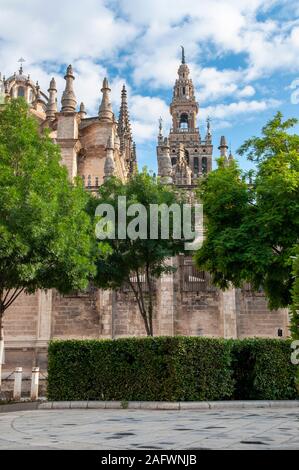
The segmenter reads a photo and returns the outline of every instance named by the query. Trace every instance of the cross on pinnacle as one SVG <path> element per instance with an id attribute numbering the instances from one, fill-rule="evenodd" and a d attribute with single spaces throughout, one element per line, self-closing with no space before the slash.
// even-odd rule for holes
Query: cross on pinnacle
<path id="1" fill-rule="evenodd" d="M 19 74 L 22 75 L 23 71 L 23 64 L 26 60 L 22 57 L 17 61 L 22 65 L 20 65 Z"/>

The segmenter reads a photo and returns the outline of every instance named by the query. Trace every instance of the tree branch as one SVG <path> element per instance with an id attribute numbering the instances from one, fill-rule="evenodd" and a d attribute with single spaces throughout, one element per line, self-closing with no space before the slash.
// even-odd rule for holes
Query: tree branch
<path id="1" fill-rule="evenodd" d="M 15 289 L 14 293 L 12 295 L 9 300 L 4 306 L 4 308 L 5 310 L 11 306 L 11 305 L 19 296 L 24 290 L 26 288 L 22 287 L 18 292 L 18 289 Z"/>

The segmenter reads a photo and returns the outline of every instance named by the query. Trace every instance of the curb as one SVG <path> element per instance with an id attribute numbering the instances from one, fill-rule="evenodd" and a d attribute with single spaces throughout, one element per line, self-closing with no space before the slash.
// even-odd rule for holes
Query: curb
<path id="1" fill-rule="evenodd" d="M 162 402 L 144 401 L 140 402 L 136 401 L 125 402 L 117 401 L 54 401 L 34 402 L 7 404 L 0 406 L 0 413 L 17 411 L 38 410 L 92 409 L 145 410 L 174 410 L 178 411 L 183 410 L 233 410 L 244 409 L 242 410 L 263 409 L 277 409 L 281 408 L 286 409 L 299 409 L 299 400 L 255 401 L 222 401 L 182 402 Z"/>

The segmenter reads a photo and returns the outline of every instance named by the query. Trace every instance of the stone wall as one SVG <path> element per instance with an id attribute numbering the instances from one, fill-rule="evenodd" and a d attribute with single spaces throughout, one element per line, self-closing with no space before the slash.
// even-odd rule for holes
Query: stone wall
<path id="1" fill-rule="evenodd" d="M 63 296 L 54 291 L 42 291 L 30 296 L 22 294 L 5 314 L 4 326 L 5 330 L 6 360 L 4 371 L 9 372 L 19 365 L 29 372 L 32 365 L 39 365 L 43 371 L 47 363 L 47 344 L 50 339 L 85 338 L 113 338 L 131 336 L 145 336 L 145 329 L 133 293 L 126 288 L 115 291 L 92 289 L 83 293 Z M 267 307 L 267 303 L 262 293 L 253 293 L 250 288 L 238 289 L 230 289 L 222 293 L 211 284 L 209 275 L 194 269 L 191 258 L 179 257 L 168 261 L 176 268 L 176 272 L 165 275 L 156 282 L 154 298 L 154 335 L 189 335 L 232 338 L 257 337 L 277 337 L 278 329 L 282 329 L 284 337 L 288 335 L 288 312 L 284 309 L 270 312 Z"/>
<path id="2" fill-rule="evenodd" d="M 242 338 L 255 336 L 260 337 L 277 337 L 279 328 L 281 328 L 284 337 L 289 335 L 289 318 L 287 309 L 282 309 L 270 311 L 267 306 L 267 301 L 262 293 L 255 293 L 249 290 L 241 289 L 243 290 L 238 290 L 238 310 L 237 323 L 238 337 Z"/>

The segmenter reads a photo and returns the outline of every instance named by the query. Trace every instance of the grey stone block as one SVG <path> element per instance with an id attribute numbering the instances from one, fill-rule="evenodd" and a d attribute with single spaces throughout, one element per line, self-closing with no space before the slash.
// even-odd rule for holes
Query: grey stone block
<path id="1" fill-rule="evenodd" d="M 156 409 L 161 410 L 178 410 L 180 409 L 180 405 L 179 402 L 158 402 L 157 407 Z"/>
<path id="2" fill-rule="evenodd" d="M 108 409 L 119 409 L 123 408 L 120 401 L 106 401 L 105 404 L 105 408 Z"/>
<path id="3" fill-rule="evenodd" d="M 106 405 L 106 402 L 104 401 L 88 401 L 87 406 L 88 409 L 105 409 Z"/>
<path id="4" fill-rule="evenodd" d="M 277 400 L 273 401 L 269 401 L 269 404 L 271 408 L 299 408 L 299 400 Z"/>
<path id="5" fill-rule="evenodd" d="M 128 403 L 128 409 L 140 409 L 141 407 L 141 402 L 137 401 L 131 401 L 129 402 Z"/>
<path id="6" fill-rule="evenodd" d="M 53 401 L 52 404 L 52 409 L 69 409 L 71 404 L 71 402 L 69 401 Z"/>
<path id="7" fill-rule="evenodd" d="M 180 402 L 180 409 L 183 410 L 196 410 L 209 409 L 210 407 L 208 402 L 202 401 L 204 402 Z"/>
<path id="8" fill-rule="evenodd" d="M 70 408 L 73 409 L 86 409 L 88 406 L 88 401 L 71 401 L 70 404 Z"/>
<path id="9" fill-rule="evenodd" d="M 38 409 L 52 409 L 53 402 L 51 401 L 46 402 L 48 401 L 44 402 L 43 402 L 38 405 Z"/>

